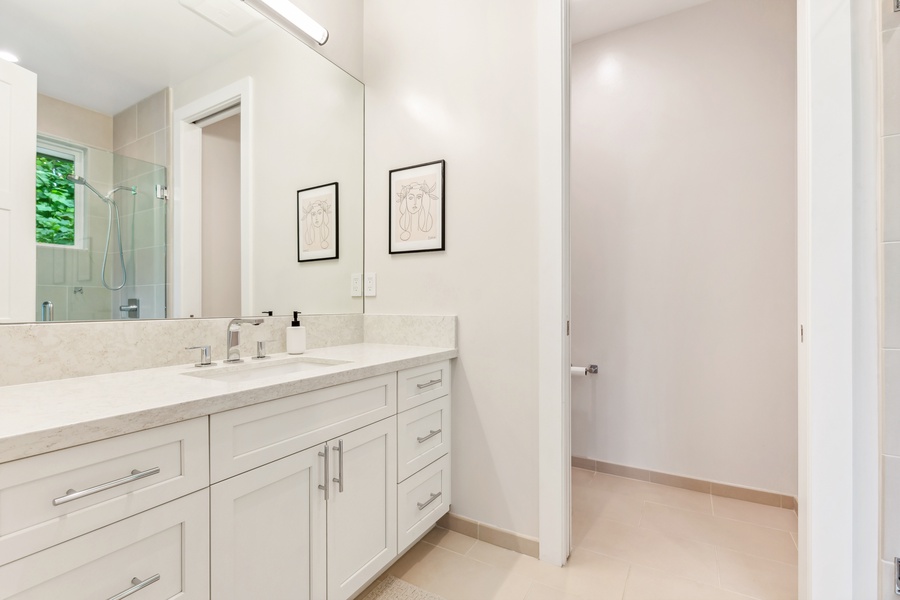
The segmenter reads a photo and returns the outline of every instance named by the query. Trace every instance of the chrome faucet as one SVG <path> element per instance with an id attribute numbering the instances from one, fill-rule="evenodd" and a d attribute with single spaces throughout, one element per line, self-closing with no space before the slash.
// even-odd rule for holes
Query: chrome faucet
<path id="1" fill-rule="evenodd" d="M 226 345 L 227 355 L 225 363 L 238 363 L 243 362 L 240 356 L 240 325 L 247 324 L 257 326 L 263 322 L 263 319 L 247 319 L 235 318 L 229 322 L 226 333 Z"/>

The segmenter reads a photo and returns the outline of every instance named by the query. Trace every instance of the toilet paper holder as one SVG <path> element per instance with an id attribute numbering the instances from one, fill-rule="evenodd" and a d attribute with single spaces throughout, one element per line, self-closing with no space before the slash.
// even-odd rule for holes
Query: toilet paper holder
<path id="1" fill-rule="evenodd" d="M 584 375 L 593 374 L 598 374 L 599 370 L 598 365 L 592 364 L 587 367 L 578 367 L 572 366 L 571 370 L 573 374 L 579 374 L 583 371 Z"/>

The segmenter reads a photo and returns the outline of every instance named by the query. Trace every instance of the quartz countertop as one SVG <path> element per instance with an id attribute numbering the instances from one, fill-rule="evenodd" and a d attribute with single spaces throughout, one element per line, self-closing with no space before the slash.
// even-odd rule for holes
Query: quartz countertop
<path id="1" fill-rule="evenodd" d="M 301 355 L 305 359 L 346 362 L 308 371 L 262 378 L 254 381 L 232 382 L 184 375 L 232 367 L 215 366 L 198 369 L 191 364 L 0 387 L 0 463 L 107 438 L 212 414 L 456 357 L 457 349 L 363 343 L 310 350 Z M 272 360 L 287 358 L 286 354 L 272 355 Z"/>

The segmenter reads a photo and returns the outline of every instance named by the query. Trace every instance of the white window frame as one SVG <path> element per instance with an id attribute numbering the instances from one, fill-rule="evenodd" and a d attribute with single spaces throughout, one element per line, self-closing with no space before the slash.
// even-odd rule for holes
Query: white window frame
<path id="1" fill-rule="evenodd" d="M 37 153 L 74 161 L 74 172 L 76 176 L 84 177 L 86 169 L 86 158 L 87 148 L 43 135 L 37 135 Z M 85 207 L 84 186 L 75 185 L 74 192 L 75 201 L 74 220 L 74 245 L 70 246 L 66 245 L 35 242 L 39 246 L 55 248 L 85 249 L 85 220 L 87 212 Z"/>

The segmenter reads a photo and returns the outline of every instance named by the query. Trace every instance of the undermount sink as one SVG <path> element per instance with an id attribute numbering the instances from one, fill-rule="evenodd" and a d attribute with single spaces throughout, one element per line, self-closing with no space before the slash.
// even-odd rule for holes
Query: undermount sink
<path id="1" fill-rule="evenodd" d="M 290 357 L 288 358 L 255 360 L 247 359 L 243 363 L 232 365 L 216 366 L 208 368 L 198 368 L 193 371 L 181 373 L 188 376 L 226 382 L 248 382 L 286 375 L 303 373 L 326 369 L 338 365 L 346 364 L 351 361 L 334 360 L 303 357 Z"/>

